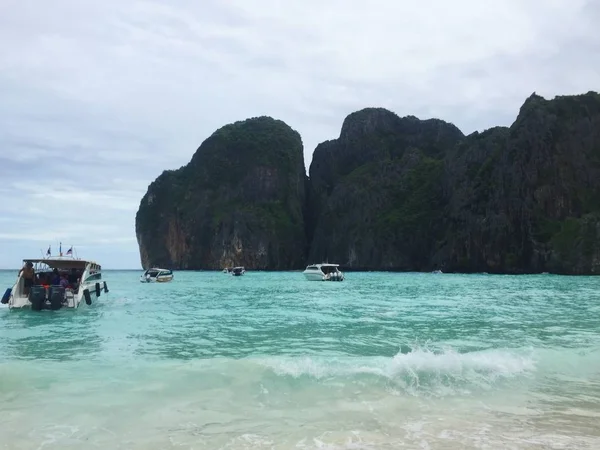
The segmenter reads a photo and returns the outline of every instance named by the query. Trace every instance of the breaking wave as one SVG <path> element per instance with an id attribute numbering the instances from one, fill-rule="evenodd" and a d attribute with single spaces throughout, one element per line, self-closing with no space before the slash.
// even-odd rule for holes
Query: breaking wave
<path id="1" fill-rule="evenodd" d="M 461 353 L 450 348 L 440 351 L 418 348 L 406 353 L 399 352 L 394 357 L 280 357 L 266 358 L 259 361 L 276 375 L 297 378 L 307 377 L 319 380 L 346 379 L 376 379 L 414 395 L 421 395 L 425 393 L 444 395 L 455 393 L 463 393 L 475 388 L 488 389 L 501 382 L 520 377 L 529 377 L 535 372 L 536 362 L 532 351 L 500 349 Z"/>

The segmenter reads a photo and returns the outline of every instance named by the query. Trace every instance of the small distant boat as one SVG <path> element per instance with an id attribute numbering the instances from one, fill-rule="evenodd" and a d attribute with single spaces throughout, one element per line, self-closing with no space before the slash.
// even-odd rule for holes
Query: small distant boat
<path id="1" fill-rule="evenodd" d="M 444 273 L 440 270 L 435 270 L 430 273 L 434 274 L 442 274 Z"/>
<path id="2" fill-rule="evenodd" d="M 99 298 L 102 292 L 108 293 L 107 281 L 102 281 L 101 266 L 94 261 L 66 256 L 51 256 L 44 258 L 23 259 L 23 270 L 19 271 L 15 284 L 4 293 L 1 303 L 8 304 L 9 309 L 30 309 L 35 311 L 48 310 L 57 310 L 62 308 L 76 309 L 83 304 L 90 305 Z M 26 271 L 34 274 L 32 278 L 26 276 Z"/>
<path id="3" fill-rule="evenodd" d="M 174 276 L 171 270 L 159 268 L 150 268 L 144 272 L 144 273 L 140 278 L 140 282 L 149 283 L 157 282 L 158 283 L 169 282 L 173 280 Z"/>
<path id="4" fill-rule="evenodd" d="M 230 268 L 224 268 L 222 272 L 223 273 L 227 274 L 231 273 L 232 269 Z"/>
<path id="5" fill-rule="evenodd" d="M 234 267 L 231 271 L 231 275 L 234 276 L 241 276 L 245 274 L 245 268 L 241 266 L 237 267 Z"/>
<path id="6" fill-rule="evenodd" d="M 339 265 L 337 264 L 321 263 L 323 264 L 315 264 L 307 266 L 303 273 L 308 281 L 344 281 L 344 274 L 339 269 Z"/>

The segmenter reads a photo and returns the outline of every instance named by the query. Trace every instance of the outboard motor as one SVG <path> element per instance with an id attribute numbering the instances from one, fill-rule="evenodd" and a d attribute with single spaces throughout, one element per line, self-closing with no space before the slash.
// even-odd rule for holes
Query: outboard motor
<path id="1" fill-rule="evenodd" d="M 32 305 L 31 308 L 35 311 L 39 311 L 43 309 L 45 305 L 46 297 L 46 289 L 42 286 L 32 286 L 30 292 L 29 299 Z"/>
<path id="2" fill-rule="evenodd" d="M 58 286 L 52 286 L 50 293 L 50 309 L 57 310 L 61 308 L 65 297 L 65 288 Z"/>

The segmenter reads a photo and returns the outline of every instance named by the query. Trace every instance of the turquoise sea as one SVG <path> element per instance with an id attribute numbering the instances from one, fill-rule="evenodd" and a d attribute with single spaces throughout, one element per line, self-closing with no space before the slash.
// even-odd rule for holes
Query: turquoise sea
<path id="1" fill-rule="evenodd" d="M 141 271 L 105 271 L 104 276 L 110 291 L 89 308 L 76 311 L 41 312 L 0 310 L 0 449 L 545 449 L 600 449 L 600 277 L 524 276 L 427 274 L 347 273 L 346 282 L 308 282 L 300 272 L 249 272 L 241 278 L 217 272 L 177 272 L 171 284 L 143 284 L 138 281 Z M 12 284 L 17 271 L 0 272 L 1 291 Z"/>

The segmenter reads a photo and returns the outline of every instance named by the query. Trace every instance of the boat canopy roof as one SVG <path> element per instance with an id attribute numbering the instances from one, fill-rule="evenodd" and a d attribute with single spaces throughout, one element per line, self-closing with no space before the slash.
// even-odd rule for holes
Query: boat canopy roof
<path id="1" fill-rule="evenodd" d="M 91 264 L 95 269 L 100 269 L 100 265 L 92 261 L 85 260 L 72 258 L 61 258 L 57 257 L 53 258 L 52 257 L 48 258 L 44 258 L 24 259 L 23 263 L 31 262 L 33 264 L 44 264 L 53 269 L 85 269 L 87 264 Z"/>
<path id="2" fill-rule="evenodd" d="M 173 272 L 169 269 L 157 268 L 149 268 L 144 272 L 145 274 L 150 273 L 156 272 L 158 273 L 162 272 L 171 273 Z"/>

